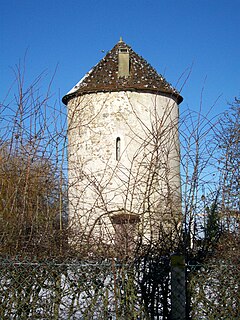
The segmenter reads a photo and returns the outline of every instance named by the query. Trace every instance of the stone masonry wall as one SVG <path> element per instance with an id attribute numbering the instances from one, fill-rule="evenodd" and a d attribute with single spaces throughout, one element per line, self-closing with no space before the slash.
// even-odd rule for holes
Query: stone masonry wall
<path id="1" fill-rule="evenodd" d="M 181 210 L 179 160 L 178 119 L 178 106 L 174 100 L 165 96 L 148 93 L 129 92 L 115 92 L 86 94 L 70 100 L 68 104 L 69 138 L 68 158 L 69 164 L 69 220 L 76 236 L 82 239 L 83 234 L 92 237 L 104 239 L 109 242 L 114 242 L 114 230 L 110 217 L 123 212 L 139 216 L 138 233 L 148 239 L 158 233 L 162 224 L 168 225 L 171 220 L 175 226 Z M 116 159 L 117 138 L 119 140 L 120 158 Z"/>

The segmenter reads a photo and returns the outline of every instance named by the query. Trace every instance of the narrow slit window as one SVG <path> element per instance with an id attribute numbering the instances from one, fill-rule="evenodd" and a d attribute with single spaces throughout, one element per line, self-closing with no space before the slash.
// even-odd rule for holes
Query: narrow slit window
<path id="1" fill-rule="evenodd" d="M 119 161 L 120 159 L 120 150 L 121 152 L 120 147 L 120 140 L 121 142 L 120 137 L 117 137 L 116 142 L 116 160 Z"/>

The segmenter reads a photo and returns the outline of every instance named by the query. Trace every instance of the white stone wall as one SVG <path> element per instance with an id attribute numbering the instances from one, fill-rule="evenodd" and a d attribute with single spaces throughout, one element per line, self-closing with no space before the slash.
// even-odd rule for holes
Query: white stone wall
<path id="1" fill-rule="evenodd" d="M 114 239 L 114 230 L 109 217 L 120 212 L 129 212 L 139 216 L 138 232 L 148 239 L 158 233 L 161 224 L 168 224 L 178 219 L 181 210 L 179 160 L 178 119 L 178 106 L 175 100 L 165 96 L 148 93 L 129 92 L 119 92 L 85 94 L 70 100 L 68 104 L 69 138 L 68 158 L 69 164 L 69 222 L 78 237 L 87 236 L 110 240 Z M 116 138 L 120 138 L 120 160 L 116 160 Z"/>

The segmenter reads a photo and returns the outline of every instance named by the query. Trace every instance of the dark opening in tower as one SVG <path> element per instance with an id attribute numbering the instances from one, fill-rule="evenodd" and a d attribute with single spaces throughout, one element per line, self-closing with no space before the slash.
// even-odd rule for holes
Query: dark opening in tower
<path id="1" fill-rule="evenodd" d="M 138 227 L 138 224 L 140 220 L 138 215 L 130 213 L 122 212 L 121 212 L 111 216 L 111 220 L 115 231 L 115 238 L 114 238 L 116 254 L 117 253 L 121 255 L 127 255 L 131 254 L 135 247 L 136 243 L 136 239 Z"/>
<path id="2" fill-rule="evenodd" d="M 116 142 L 116 160 L 119 161 L 120 159 L 120 157 L 121 153 L 120 155 L 121 151 L 121 141 L 120 137 L 117 137 Z"/>

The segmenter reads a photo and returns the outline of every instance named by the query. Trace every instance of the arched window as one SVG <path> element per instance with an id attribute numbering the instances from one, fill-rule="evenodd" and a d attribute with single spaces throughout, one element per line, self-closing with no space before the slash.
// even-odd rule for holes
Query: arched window
<path id="1" fill-rule="evenodd" d="M 120 137 L 117 137 L 116 142 L 116 160 L 119 161 L 120 159 Z"/>

